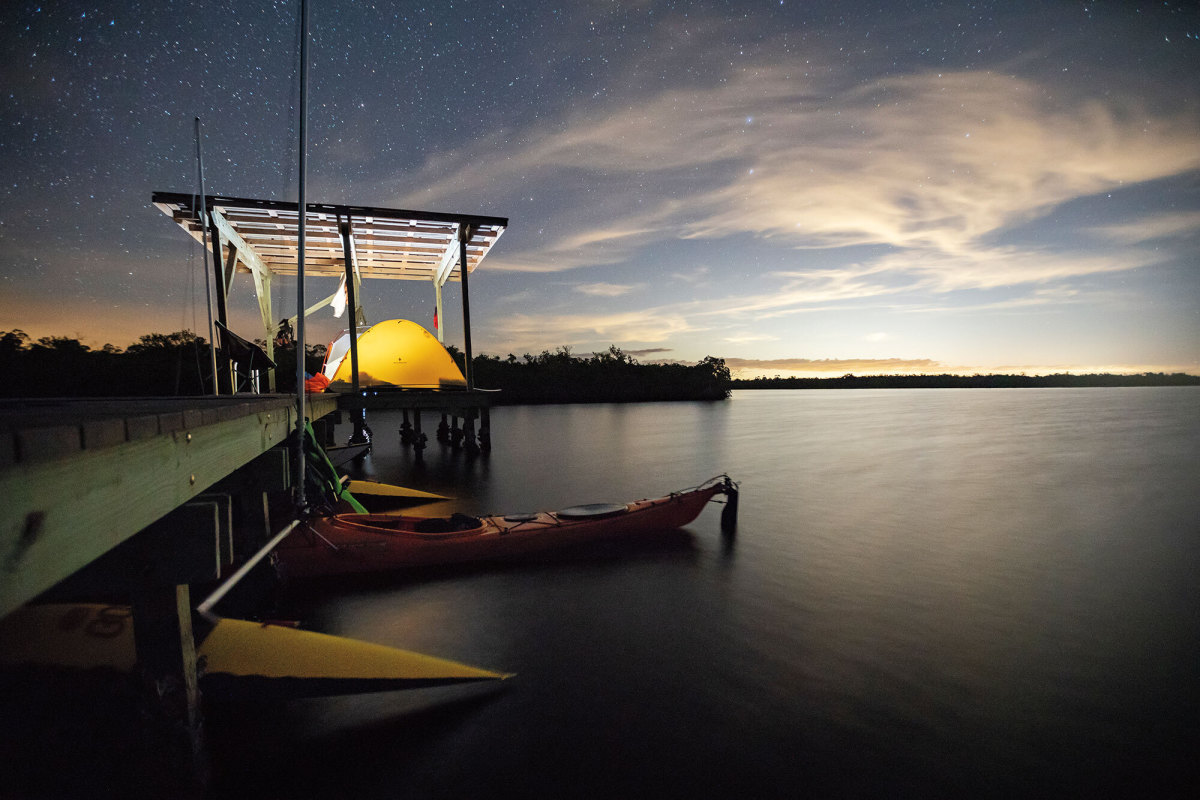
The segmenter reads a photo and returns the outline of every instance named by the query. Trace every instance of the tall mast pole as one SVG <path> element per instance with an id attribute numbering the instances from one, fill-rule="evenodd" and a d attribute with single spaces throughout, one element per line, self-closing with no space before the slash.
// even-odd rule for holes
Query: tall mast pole
<path id="1" fill-rule="evenodd" d="M 296 361 L 296 379 L 297 411 L 293 481 L 296 505 L 300 511 L 306 507 L 304 489 L 305 461 L 304 453 L 305 419 L 305 296 L 304 289 L 306 234 L 307 103 L 308 97 L 308 0 L 301 0 L 300 86 L 299 117 L 298 235 L 297 288 Z"/>
<path id="2" fill-rule="evenodd" d="M 209 250 L 207 233 L 208 225 L 201 140 L 201 124 L 200 117 L 195 117 L 195 131 L 201 213 L 200 222 L 202 233 L 204 257 L 204 263 L 207 264 Z M 211 281 L 208 276 L 208 270 L 206 266 L 204 270 L 207 307 L 213 394 L 219 394 L 217 370 L 215 331 L 213 323 L 213 307 Z M 220 275 L 219 266 L 214 271 L 214 275 Z"/>

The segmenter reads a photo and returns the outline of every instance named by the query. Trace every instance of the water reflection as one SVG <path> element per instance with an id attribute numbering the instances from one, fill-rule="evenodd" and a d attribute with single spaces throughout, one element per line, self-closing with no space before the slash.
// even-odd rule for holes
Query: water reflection
<path id="1" fill-rule="evenodd" d="M 1197 639 L 1200 495 L 1200 407 L 1194 389 L 738 392 L 731 403 L 502 408 L 493 411 L 493 453 L 475 460 L 432 443 L 421 464 L 395 444 L 395 423 L 374 415 L 377 449 L 362 465 L 362 476 L 455 496 L 436 511 L 507 512 L 654 496 L 727 472 L 742 484 L 738 534 L 722 539 L 716 505 L 681 533 L 538 563 L 408 575 L 297 598 L 313 627 L 517 672 L 517 680 L 458 724 L 419 723 L 418 758 L 367 770 L 374 792 L 495 796 L 600 793 L 786 796 L 807 793 L 985 795 L 1106 793 L 1136 786 L 1166 796 L 1174 783 L 1196 787 Z M 412 742 L 386 725 L 399 700 L 338 706 L 343 716 Z M 354 752 L 338 751 L 340 771 L 358 767 Z"/>

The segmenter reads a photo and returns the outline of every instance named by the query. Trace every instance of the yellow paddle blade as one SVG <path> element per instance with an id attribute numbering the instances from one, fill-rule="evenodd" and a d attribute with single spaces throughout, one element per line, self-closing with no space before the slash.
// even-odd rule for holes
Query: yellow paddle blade
<path id="1" fill-rule="evenodd" d="M 394 485 L 365 480 L 350 480 L 347 487 L 350 492 L 355 495 L 361 495 L 396 498 L 407 498 L 437 500 L 448 500 L 453 498 L 442 495 Z"/>
<path id="2" fill-rule="evenodd" d="M 219 619 L 197 648 L 202 687 L 208 697 L 283 698 L 408 689 L 467 682 L 501 680 L 512 676 L 431 656 L 367 642 L 280 626 L 233 619 Z M 25 606 L 0 620 L 0 664 L 84 668 L 103 667 L 129 673 L 137 662 L 130 607 L 93 604 Z"/>
<path id="3" fill-rule="evenodd" d="M 231 619 L 221 619 L 199 647 L 198 654 L 205 658 L 205 675 L 223 674 L 245 677 L 363 680 L 381 679 L 435 681 L 490 680 L 503 679 L 511 676 L 444 659 L 367 642 L 281 626 Z"/>

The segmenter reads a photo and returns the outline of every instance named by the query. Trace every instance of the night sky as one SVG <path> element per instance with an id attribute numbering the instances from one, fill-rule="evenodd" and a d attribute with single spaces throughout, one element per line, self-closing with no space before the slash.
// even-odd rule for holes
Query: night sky
<path id="1" fill-rule="evenodd" d="M 511 226 L 470 282 L 474 348 L 501 356 L 568 346 L 579 355 L 616 345 L 644 361 L 722 357 L 745 375 L 905 372 L 1200 371 L 1200 5 L 1156 2 L 569 2 L 313 2 L 310 15 L 309 201 L 505 216 Z M 201 116 L 208 193 L 295 201 L 299 93 L 298 2 L 10 2 L 0 12 L 0 329 L 126 346 L 147 332 L 207 331 L 201 248 L 149 203 L 153 192 L 197 190 L 193 118 Z M 375 281 L 363 287 L 368 321 L 405 317 L 432 326 L 433 290 L 424 283 Z M 235 331 L 261 338 L 250 276 L 240 275 L 231 298 Z M 343 325 L 327 308 L 309 319 L 310 341 L 327 342 Z M 447 341 L 462 343 L 456 286 L 447 293 Z M 296 281 L 279 279 L 275 307 L 294 314 Z M 333 281 L 314 278 L 305 287 L 311 302 L 333 291 Z"/>

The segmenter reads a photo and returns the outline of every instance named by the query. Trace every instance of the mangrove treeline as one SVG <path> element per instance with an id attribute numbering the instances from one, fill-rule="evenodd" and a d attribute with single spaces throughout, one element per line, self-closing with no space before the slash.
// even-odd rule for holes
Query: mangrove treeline
<path id="1" fill-rule="evenodd" d="M 34 341 L 22 330 L 0 331 L 0 373 L 5 376 L 1 397 L 112 397 L 208 395 L 212 391 L 209 342 L 189 331 L 145 335 L 124 350 L 109 344 L 95 350 L 73 338 L 47 336 Z M 493 400 L 498 404 L 649 401 L 672 400 L 719 400 L 728 397 L 732 377 L 723 360 L 709 357 L 697 364 L 641 364 L 615 347 L 587 357 L 574 356 L 566 346 L 550 353 L 499 356 L 479 355 L 472 359 L 474 384 L 481 388 L 501 390 Z M 277 392 L 292 392 L 295 385 L 295 346 L 275 349 Z M 324 344 L 306 347 L 305 368 L 311 374 L 320 369 L 325 353 Z M 463 354 L 452 345 L 448 349 L 462 369 L 464 362 Z"/>
<path id="2" fill-rule="evenodd" d="M 108 343 L 98 350 L 68 337 L 44 337 L 34 341 L 21 330 L 0 331 L 0 372 L 5 378 L 1 397 L 101 397 L 192 396 L 212 394 L 211 359 L 208 341 L 186 330 L 167 334 L 147 334 L 123 350 Z M 292 391 L 295 384 L 294 347 L 275 351 L 281 391 Z M 306 348 L 306 366 L 311 370 L 319 369 L 324 357 L 325 345 Z"/>
<path id="3" fill-rule="evenodd" d="M 1200 377 L 1182 373 L 1148 373 L 1124 375 L 1103 373 L 1093 374 L 1062 374 L 1047 375 L 996 374 L 956 375 L 892 375 L 858 376 L 850 374 L 835 378 L 801 378 L 765 377 L 731 381 L 731 388 L 742 389 L 867 389 L 890 388 L 1002 388 L 1184 386 L 1200 385 Z"/>
<path id="4" fill-rule="evenodd" d="M 585 357 L 573 355 L 568 347 L 560 347 L 554 352 L 544 351 L 537 355 L 525 354 L 520 357 L 510 354 L 506 357 L 479 355 L 472 359 L 474 386 L 500 390 L 493 401 L 497 404 L 669 401 L 680 400 L 722 400 L 728 397 L 732 379 L 723 359 L 708 357 L 693 365 L 674 363 L 643 364 L 612 345 L 608 350 Z M 448 348 L 461 369 L 465 361 L 461 352 L 452 346 Z"/>

